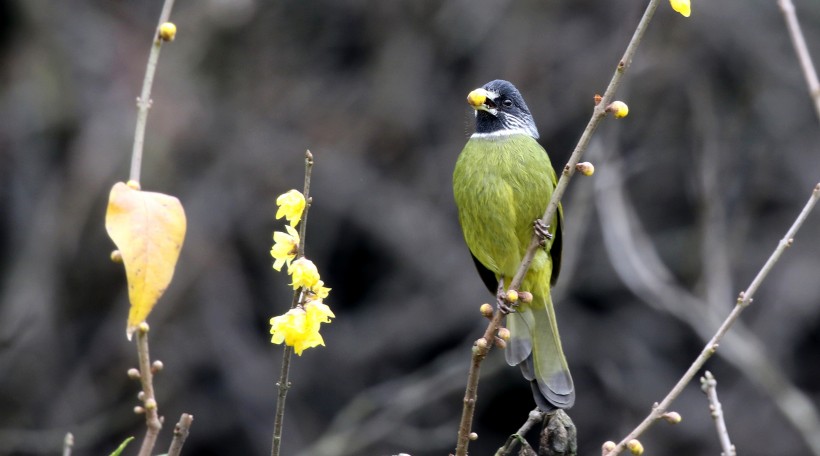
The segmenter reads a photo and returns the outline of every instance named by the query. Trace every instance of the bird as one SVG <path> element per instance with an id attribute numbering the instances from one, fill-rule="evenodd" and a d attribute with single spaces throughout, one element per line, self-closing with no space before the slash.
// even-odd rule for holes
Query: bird
<path id="1" fill-rule="evenodd" d="M 475 112 L 475 129 L 458 157 L 453 174 L 453 190 L 463 235 L 480 276 L 491 293 L 496 294 L 501 280 L 511 281 L 522 259 L 556 186 L 557 178 L 548 154 L 538 142 L 539 135 L 532 115 L 518 89 L 509 81 L 494 80 L 468 93 L 467 101 Z M 541 225 L 543 240 L 518 291 L 530 291 L 533 299 L 528 303 L 518 302 L 506 316 L 506 325 L 511 334 L 505 352 L 506 363 L 519 366 L 525 379 L 529 380 L 536 404 L 544 412 L 572 407 L 575 400 L 574 385 L 562 347 L 550 292 L 558 277 L 561 263 L 563 212 L 561 205 L 547 226 Z"/>

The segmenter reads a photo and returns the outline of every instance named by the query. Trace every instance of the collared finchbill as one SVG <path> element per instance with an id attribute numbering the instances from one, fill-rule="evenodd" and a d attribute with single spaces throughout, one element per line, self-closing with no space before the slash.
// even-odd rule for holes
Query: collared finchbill
<path id="1" fill-rule="evenodd" d="M 514 277 L 522 257 L 532 238 L 533 221 L 540 218 L 555 189 L 557 177 L 544 148 L 537 142 L 538 132 L 532 115 L 519 91 L 508 81 L 494 80 L 468 93 L 466 102 L 475 110 L 475 129 L 458 158 L 453 175 L 453 191 L 465 240 L 481 278 L 491 294 L 496 295 L 499 281 Z M 560 204 L 557 213 L 549 222 L 549 231 L 553 236 L 543 249 L 539 249 L 518 291 L 517 310 L 505 317 L 510 336 L 505 352 L 506 363 L 518 366 L 531 387 L 536 405 L 543 411 L 571 408 L 575 399 L 575 391 L 568 364 L 563 352 L 551 295 L 551 288 L 557 278 L 561 262 L 563 217 Z M 522 290 L 526 290 L 532 299 L 521 300 Z"/>

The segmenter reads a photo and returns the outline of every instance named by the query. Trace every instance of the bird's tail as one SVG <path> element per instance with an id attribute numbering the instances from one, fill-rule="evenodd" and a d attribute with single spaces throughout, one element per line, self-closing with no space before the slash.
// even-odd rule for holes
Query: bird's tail
<path id="1" fill-rule="evenodd" d="M 511 365 L 519 365 L 524 377 L 530 381 L 536 403 L 543 412 L 558 409 L 568 409 L 574 404 L 575 396 L 573 383 L 566 360 L 563 353 L 550 294 L 548 288 L 539 293 L 534 291 L 532 304 L 519 307 L 517 311 L 507 316 L 507 326 L 512 335 L 505 354 L 507 362 Z"/>

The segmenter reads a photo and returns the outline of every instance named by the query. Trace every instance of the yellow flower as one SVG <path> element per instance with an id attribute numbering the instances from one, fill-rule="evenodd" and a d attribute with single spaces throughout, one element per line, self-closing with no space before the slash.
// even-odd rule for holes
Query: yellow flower
<path id="1" fill-rule="evenodd" d="M 276 215 L 276 219 L 282 218 L 283 216 L 289 221 L 291 226 L 295 227 L 299 222 L 306 204 L 304 195 L 300 192 L 296 190 L 291 190 L 277 197 L 276 203 L 279 207 Z"/>
<path id="2" fill-rule="evenodd" d="M 329 323 L 331 318 L 335 317 L 330 308 L 319 300 L 307 302 L 303 307 L 293 308 L 283 315 L 271 318 L 270 322 L 272 335 L 271 342 L 277 344 L 283 343 L 293 347 L 296 354 L 300 356 L 305 349 L 320 345 L 324 346 L 324 341 L 319 332 L 321 323 Z"/>
<path id="3" fill-rule="evenodd" d="M 321 299 L 309 301 L 303 306 L 306 312 L 307 321 L 318 326 L 321 323 L 330 323 L 330 318 L 335 318 L 334 314 L 327 305 L 323 303 Z"/>
<path id="4" fill-rule="evenodd" d="M 285 225 L 287 233 L 276 231 L 273 235 L 274 244 L 270 252 L 275 261 L 272 267 L 279 272 L 286 262 L 289 267 L 291 262 L 295 257 L 300 239 L 297 231 L 291 225 Z"/>
<path id="5" fill-rule="evenodd" d="M 293 347 L 296 354 L 301 356 L 302 352 L 307 348 L 310 348 L 325 344 L 319 332 L 319 323 L 311 323 L 304 309 L 298 307 L 288 311 L 286 314 L 271 318 L 270 322 L 271 326 L 270 334 L 272 334 L 271 343 L 280 344 L 283 342 L 287 345 Z"/>
<path id="6" fill-rule="evenodd" d="M 691 7 L 690 0 L 670 0 L 671 5 L 674 10 L 679 13 L 685 17 L 689 17 L 691 12 Z"/>
<path id="7" fill-rule="evenodd" d="M 308 289 L 312 289 L 319 282 L 320 278 L 318 270 L 313 262 L 303 257 L 301 257 L 290 264 L 288 268 L 288 272 L 292 277 L 293 281 L 291 284 L 295 290 L 301 287 Z"/>
<path id="8" fill-rule="evenodd" d="M 325 287 L 323 281 L 319 280 L 309 291 L 314 295 L 320 300 L 327 298 L 332 288 Z"/>

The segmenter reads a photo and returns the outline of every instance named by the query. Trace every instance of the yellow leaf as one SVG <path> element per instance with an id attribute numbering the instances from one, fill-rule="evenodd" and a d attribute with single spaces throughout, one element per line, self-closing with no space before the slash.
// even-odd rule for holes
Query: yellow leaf
<path id="1" fill-rule="evenodd" d="M 171 281 L 186 231 L 186 217 L 182 206 L 177 198 L 159 193 L 141 191 L 120 182 L 112 186 L 106 216 L 106 230 L 121 253 L 126 272 L 131 306 L 127 326 L 127 336 L 130 340 L 133 333 L 146 318 Z"/>

